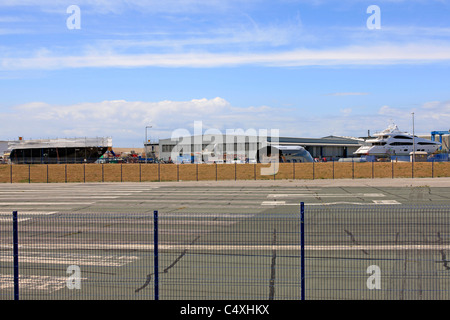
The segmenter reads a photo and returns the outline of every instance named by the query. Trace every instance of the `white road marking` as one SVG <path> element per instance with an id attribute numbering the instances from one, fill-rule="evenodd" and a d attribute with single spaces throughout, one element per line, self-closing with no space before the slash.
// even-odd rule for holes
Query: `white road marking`
<path id="1" fill-rule="evenodd" d="M 20 263 L 52 264 L 75 265 L 103 266 L 114 267 L 120 267 L 140 259 L 137 256 L 123 256 L 111 255 L 99 256 L 93 255 L 71 254 L 30 253 L 24 252 L 20 254 L 19 259 Z M 0 262 L 6 262 L 13 263 L 13 258 L 12 254 L 0 253 Z"/>
<path id="2" fill-rule="evenodd" d="M 21 290 L 41 290 L 49 292 L 53 292 L 61 289 L 67 286 L 67 277 L 43 276 L 38 276 L 32 275 L 28 276 L 20 275 L 19 278 L 19 285 Z M 5 289 L 12 289 L 14 286 L 14 279 L 12 275 L 0 275 L 0 290 Z M 88 278 L 82 278 L 79 280 L 85 280 Z"/>
<path id="3" fill-rule="evenodd" d="M 260 204 L 263 205 L 275 205 L 273 206 L 280 205 L 286 205 L 286 201 L 264 201 Z M 298 204 L 287 204 L 288 205 L 300 205 Z"/>
<path id="4" fill-rule="evenodd" d="M 18 222 L 22 222 L 27 221 L 32 219 L 30 217 L 26 218 L 22 218 L 24 217 L 36 215 L 51 215 L 57 213 L 54 211 L 49 212 L 39 211 L 34 211 L 30 212 L 22 211 L 18 211 Z M 0 222 L 12 222 L 13 214 L 12 216 L 12 211 L 0 211 L 0 216 L 6 216 L 4 217 L 0 217 Z"/>
<path id="5" fill-rule="evenodd" d="M 6 206 L 9 205 L 79 205 L 83 204 L 84 205 L 92 204 L 95 202 L 0 202 L 0 205 Z"/>
<path id="6" fill-rule="evenodd" d="M 176 218 L 180 217 L 195 218 L 199 217 L 206 218 L 250 218 L 255 216 L 256 215 L 252 213 L 248 214 L 244 214 L 224 213 L 194 213 L 190 214 L 184 213 L 179 214 L 175 213 L 159 213 L 158 216 L 162 218 Z"/>
<path id="7" fill-rule="evenodd" d="M 367 251 L 372 250 L 380 251 L 405 250 L 450 250 L 450 245 L 306 245 L 304 249 L 314 251 L 348 251 L 363 250 Z M 87 250 L 153 250 L 153 244 L 83 244 L 76 243 L 72 244 L 39 244 L 19 245 L 20 249 L 56 250 L 76 248 L 78 250 L 82 249 Z M 301 249 L 300 245 L 177 245 L 159 244 L 157 249 L 164 250 L 210 250 L 214 251 L 231 250 L 289 250 L 296 251 Z M 12 249 L 12 245 L 0 245 L 0 249 Z"/>
<path id="8" fill-rule="evenodd" d="M 0 222 L 12 222 L 12 217 L 8 218 L 0 218 Z M 18 218 L 17 220 L 18 222 L 22 222 L 30 220 L 32 218 Z"/>
<path id="9" fill-rule="evenodd" d="M 51 215 L 57 213 L 54 211 L 19 211 L 18 214 L 19 218 L 22 215 Z M 12 211 L 0 211 L 0 215 L 12 216 Z"/>
<path id="10" fill-rule="evenodd" d="M 342 202 L 338 202 L 320 203 L 305 203 L 305 206 L 318 206 L 335 205 L 340 205 L 344 204 L 348 205 L 374 205 L 374 203 L 370 203 L 354 202 L 340 201 Z"/>
<path id="11" fill-rule="evenodd" d="M 73 196 L 69 195 L 59 196 L 53 195 L 52 198 L 55 199 L 115 199 L 119 197 L 117 196 L 94 196 L 90 195 L 82 196 Z M 31 196 L 27 194 L 26 199 L 30 200 L 31 199 L 42 199 L 42 196 L 38 196 L 34 195 Z M 11 198 L 11 196 L 0 196 L 1 201 L 2 200 Z"/>
<path id="12" fill-rule="evenodd" d="M 374 200 L 372 201 L 376 204 L 385 205 L 390 205 L 394 204 L 396 205 L 400 205 L 401 203 L 395 200 Z"/>
<path id="13" fill-rule="evenodd" d="M 304 250 L 317 251 L 384 251 L 407 250 L 432 250 L 437 251 L 450 249 L 450 245 L 307 245 Z M 245 250 L 243 251 L 252 250 L 277 250 L 300 251 L 300 245 L 159 245 L 157 249 L 164 250 L 211 250 L 215 251 L 230 250 Z"/>
<path id="14" fill-rule="evenodd" d="M 316 194 L 306 193 L 304 194 L 270 194 L 266 197 L 270 198 L 273 197 L 273 198 L 280 197 L 318 197 L 322 198 L 337 197 L 368 197 L 384 197 L 385 195 L 381 193 L 365 193 L 345 194 Z"/>
<path id="15" fill-rule="evenodd" d="M 339 205 L 393 205 L 400 205 L 401 203 L 395 200 L 372 200 L 373 202 L 372 203 L 356 202 L 343 201 L 335 202 L 331 202 L 309 203 L 305 203 L 304 202 L 305 206 L 318 206 Z M 295 203 L 287 203 L 284 201 L 264 201 L 260 204 L 263 205 L 270 205 L 275 206 L 279 205 L 292 206 L 299 206 L 301 202 Z"/>

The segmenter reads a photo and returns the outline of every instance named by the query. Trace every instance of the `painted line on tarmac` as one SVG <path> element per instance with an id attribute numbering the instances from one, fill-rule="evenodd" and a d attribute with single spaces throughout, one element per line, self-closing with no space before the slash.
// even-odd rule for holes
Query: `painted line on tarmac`
<path id="1" fill-rule="evenodd" d="M 343 198 L 352 197 L 367 197 L 365 198 L 374 197 L 385 197 L 385 195 L 381 193 L 369 193 L 341 194 L 316 194 L 307 193 L 303 194 L 270 194 L 266 197 L 270 198 L 273 197 L 273 198 L 280 197 L 318 197 L 322 198 L 337 197 L 345 197 Z"/>
<path id="2" fill-rule="evenodd" d="M 376 204 L 387 205 L 400 205 L 401 203 L 395 200 L 374 200 L 372 201 Z"/>
<path id="3" fill-rule="evenodd" d="M 372 203 L 354 202 L 342 201 L 338 202 L 318 203 L 305 203 L 305 206 L 317 206 L 338 205 L 344 205 L 342 204 L 349 205 L 400 205 L 401 203 L 395 200 L 372 200 L 373 202 Z M 297 206 L 301 204 L 299 203 L 287 203 L 284 201 L 264 201 L 260 204 L 262 205 L 271 206 Z"/>
<path id="4" fill-rule="evenodd" d="M 66 277 L 45 276 L 41 276 L 29 275 L 30 276 L 23 275 L 19 275 L 19 285 L 21 290 L 39 290 L 49 292 L 54 292 L 58 290 L 62 289 L 66 287 L 68 278 Z M 7 289 L 14 289 L 14 279 L 13 275 L 4 275 L 0 274 L 0 290 Z M 80 278 L 80 280 L 85 280 L 88 278 Z"/>
<path id="5" fill-rule="evenodd" d="M 18 222 L 22 222 L 27 221 L 32 219 L 30 217 L 26 218 L 21 218 L 24 216 L 46 215 L 52 215 L 56 213 L 55 211 L 46 212 L 42 211 L 37 211 L 27 212 L 19 211 L 18 214 Z M 12 222 L 12 211 L 0 211 L 0 222 Z"/>
<path id="6" fill-rule="evenodd" d="M 164 218 L 177 218 L 181 217 L 186 218 L 195 218 L 199 217 L 204 218 L 250 218 L 255 216 L 255 213 L 243 214 L 236 213 L 238 214 L 230 213 L 194 213 L 190 214 L 180 213 L 182 214 L 174 213 L 158 213 L 159 217 Z"/>
<path id="7" fill-rule="evenodd" d="M 364 250 L 381 251 L 412 250 L 432 250 L 437 251 L 450 249 L 450 245 L 307 245 L 304 249 L 312 251 L 360 251 Z M 78 250 L 153 250 L 153 244 L 83 244 L 75 243 L 73 244 L 35 244 L 19 245 L 20 249 L 53 250 L 71 249 L 75 248 Z M 260 250 L 279 250 L 300 251 L 300 245 L 175 245 L 159 244 L 157 249 L 164 250 L 208 250 L 212 251 L 235 250 L 239 251 Z M 0 245 L 0 249 L 12 249 L 12 245 Z"/>
<path id="8" fill-rule="evenodd" d="M 93 199 L 115 199 L 119 197 L 117 196 L 96 196 L 88 195 L 84 196 L 56 195 L 51 196 L 55 199 L 67 200 L 74 199 L 84 199 L 88 200 Z M 42 199 L 42 196 L 30 195 L 26 196 L 26 200 L 31 200 Z M 3 198 L 0 194 L 0 200 L 2 200 L 10 198 L 10 196 L 3 196 Z M 125 194 L 123 195 L 127 195 L 129 194 Z"/>
<path id="9" fill-rule="evenodd" d="M 286 202 L 284 201 L 264 201 L 260 204 L 263 205 L 270 205 L 274 206 L 281 205 L 299 205 L 299 203 L 293 204 L 295 203 L 286 204 Z"/>
<path id="10" fill-rule="evenodd" d="M 22 215 L 51 215 L 57 213 L 56 211 L 24 211 L 22 212 L 18 212 L 19 216 Z M 12 211 L 0 211 L 0 215 L 11 215 L 12 217 Z"/>
<path id="11" fill-rule="evenodd" d="M 0 205 L 6 206 L 11 205 L 83 205 L 81 204 L 85 205 L 94 204 L 94 202 L 0 202 Z"/>
<path id="12" fill-rule="evenodd" d="M 119 256 L 115 255 L 99 256 L 93 255 L 71 254 L 58 254 L 20 253 L 20 263 L 47 264 L 79 265 L 114 267 L 120 267 L 138 260 L 139 258 L 135 256 Z M 12 254 L 0 253 L 0 262 L 13 263 L 13 258 Z"/>

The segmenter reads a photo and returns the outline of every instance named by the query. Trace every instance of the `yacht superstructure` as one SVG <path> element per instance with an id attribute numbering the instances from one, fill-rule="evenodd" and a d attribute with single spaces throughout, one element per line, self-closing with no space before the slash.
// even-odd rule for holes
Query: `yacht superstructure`
<path id="1" fill-rule="evenodd" d="M 429 154 L 434 152 L 441 146 L 440 142 L 430 140 L 411 135 L 405 132 L 401 132 L 395 124 L 393 124 L 383 131 L 373 135 L 377 138 L 366 140 L 364 144 L 354 153 L 361 156 L 366 155 L 383 156 L 396 155 L 401 156 L 410 155 L 410 153 L 414 151 L 414 144 L 416 152 L 426 152 Z"/>

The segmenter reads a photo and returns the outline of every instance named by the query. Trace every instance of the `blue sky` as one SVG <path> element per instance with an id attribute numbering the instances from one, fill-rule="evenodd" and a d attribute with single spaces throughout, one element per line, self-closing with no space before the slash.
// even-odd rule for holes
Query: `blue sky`
<path id="1" fill-rule="evenodd" d="M 412 131 L 411 111 L 415 113 L 415 133 L 428 134 L 433 130 L 449 130 L 450 106 L 450 1 L 438 0 L 323 1 L 289 0 L 272 1 L 258 0 L 167 0 L 57 1 L 0 0 L 0 139 L 94 136 L 111 136 L 116 147 L 141 147 L 145 134 L 145 126 L 150 125 L 149 136 L 153 139 L 170 137 L 174 130 L 184 128 L 193 132 L 194 121 L 202 121 L 204 129 L 279 129 L 280 136 L 320 137 L 329 135 L 358 136 L 384 129 L 393 121 L 404 131 Z M 373 4 L 380 8 L 381 28 L 372 30 L 366 26 L 371 14 L 366 9 Z M 80 10 L 80 29 L 68 29 L 67 20 L 71 21 L 73 12 L 66 9 L 75 4 Z"/>

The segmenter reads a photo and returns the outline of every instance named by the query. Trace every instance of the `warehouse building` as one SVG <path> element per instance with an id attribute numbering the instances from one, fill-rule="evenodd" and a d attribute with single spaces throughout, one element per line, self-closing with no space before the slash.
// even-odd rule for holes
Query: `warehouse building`
<path id="1" fill-rule="evenodd" d="M 161 139 L 159 143 L 160 159 L 167 161 L 188 163 L 195 162 L 212 162 L 220 163 L 224 162 L 229 163 L 238 162 L 243 163 L 247 162 L 252 163 L 261 161 L 261 154 L 267 155 L 267 149 L 270 155 L 270 147 L 277 147 L 287 162 L 308 162 L 308 155 L 298 153 L 303 149 L 307 151 L 312 158 L 330 161 L 342 158 L 353 157 L 353 153 L 360 147 L 361 139 L 331 136 L 320 138 L 300 138 L 242 135 L 234 135 L 216 136 L 208 134 L 209 135 L 191 136 L 170 139 Z M 207 157 L 209 161 L 205 160 Z"/>
<path id="2" fill-rule="evenodd" d="M 309 152 L 313 158 L 324 159 L 324 158 L 329 161 L 344 158 L 354 157 L 354 153 L 360 146 L 363 141 L 362 139 L 333 136 L 329 136 L 321 138 L 294 138 L 282 137 L 278 138 L 281 145 L 296 145 L 304 147 Z M 269 141 L 270 143 L 270 136 Z"/>

